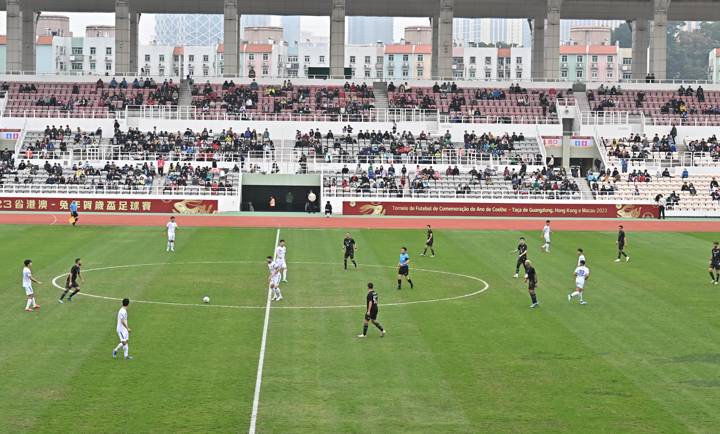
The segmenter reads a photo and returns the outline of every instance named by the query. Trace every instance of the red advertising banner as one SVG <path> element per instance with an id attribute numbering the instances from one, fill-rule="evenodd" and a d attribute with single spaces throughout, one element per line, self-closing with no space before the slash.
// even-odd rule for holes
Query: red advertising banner
<path id="1" fill-rule="evenodd" d="M 543 143 L 545 147 L 557 147 L 562 146 L 562 136 L 542 136 Z"/>
<path id="2" fill-rule="evenodd" d="M 461 203 L 439 202 L 360 202 L 344 201 L 343 206 L 343 214 L 350 215 L 426 216 L 441 217 L 461 216 L 468 217 L 541 217 L 546 218 L 555 217 L 584 218 L 658 218 L 658 207 L 651 205 L 616 204 L 613 203 L 583 204 L 551 203 L 547 204 L 531 203 Z"/>
<path id="3" fill-rule="evenodd" d="M 212 214 L 218 212 L 218 200 L 199 200 L 191 199 L 187 200 L 177 199 L 163 200 L 159 199 L 107 198 L 66 198 L 30 197 L 0 197 L 0 211 L 60 212 L 69 212 L 70 203 L 74 200 L 78 202 L 78 212 L 128 213 L 165 213 L 188 214 Z"/>

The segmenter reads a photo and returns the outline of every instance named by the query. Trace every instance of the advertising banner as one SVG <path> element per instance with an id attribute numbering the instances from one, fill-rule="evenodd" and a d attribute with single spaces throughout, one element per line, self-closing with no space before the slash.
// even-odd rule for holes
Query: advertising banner
<path id="1" fill-rule="evenodd" d="M 424 216 L 443 217 L 536 217 L 549 218 L 553 217 L 584 218 L 658 218 L 658 208 L 653 205 L 641 205 L 606 203 L 591 204 L 545 203 L 483 203 L 425 202 L 364 202 L 344 201 L 343 206 L 343 214 L 348 215 Z"/>
<path id="2" fill-rule="evenodd" d="M 167 200 L 155 199 L 144 199 L 103 197 L 87 198 L 60 198 L 38 197 L 0 197 L 0 211 L 51 212 L 69 212 L 69 207 L 72 200 L 77 200 L 79 212 L 126 213 L 165 213 L 188 214 L 215 214 L 218 210 L 218 200 L 174 199 Z"/>

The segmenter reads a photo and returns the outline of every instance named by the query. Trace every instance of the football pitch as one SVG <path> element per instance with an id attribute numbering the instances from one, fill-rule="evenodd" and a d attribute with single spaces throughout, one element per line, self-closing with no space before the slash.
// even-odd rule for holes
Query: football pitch
<path id="1" fill-rule="evenodd" d="M 276 229 L 184 228 L 180 222 L 175 253 L 165 252 L 165 227 L 0 226 L 1 289 L 0 322 L 0 432 L 133 432 L 248 432 L 256 397 L 258 433 L 453 433 L 720 432 L 720 318 L 718 311 L 719 285 L 711 285 L 707 269 L 714 233 L 628 233 L 629 262 L 615 263 L 615 232 L 555 232 L 551 254 L 540 253 L 540 223 L 536 232 L 436 230 L 436 258 L 422 257 L 424 230 L 353 230 L 359 268 L 342 270 L 342 230 L 280 229 L 279 237 L 287 240 L 288 282 L 282 285 L 284 299 L 267 311 L 267 267 L 263 259 L 272 253 L 278 233 Z M 537 268 L 539 308 L 532 311 L 526 283 L 513 278 L 518 237 L 528 237 L 529 257 Z M 129 297 L 130 352 L 135 360 L 112 359 L 111 352 L 117 343 L 116 316 L 122 297 Z M 366 339 L 360 339 L 367 282 L 373 282 L 379 295 L 379 320 L 389 332 L 383 339 L 372 325 Z M 592 274 L 586 286 L 586 306 L 568 302 L 566 295 L 573 289 L 577 247 L 583 248 Z M 84 291 L 70 303 L 56 304 L 60 289 L 75 257 L 83 258 Z M 21 283 L 22 260 L 32 258 L 39 312 L 24 313 L 25 298 Z M 396 290 L 398 254 L 404 245 L 409 249 L 414 289 Z M 263 332 L 267 331 L 259 396 L 256 387 Z"/>

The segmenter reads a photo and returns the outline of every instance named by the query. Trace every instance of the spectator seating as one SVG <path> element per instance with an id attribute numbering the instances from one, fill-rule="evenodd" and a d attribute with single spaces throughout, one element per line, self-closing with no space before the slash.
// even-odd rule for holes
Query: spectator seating
<path id="1" fill-rule="evenodd" d="M 720 143 L 715 135 L 708 138 L 685 138 L 685 145 L 686 149 L 685 158 L 686 165 L 699 166 L 720 166 Z"/>
<path id="2" fill-rule="evenodd" d="M 548 199 L 580 199 L 579 186 L 560 169 L 552 170 L 542 167 L 528 174 L 525 164 L 519 169 L 505 167 L 500 174 L 491 166 L 477 169 L 473 167 L 468 173 L 462 174 L 457 166 L 450 166 L 442 173 L 431 166 L 422 167 L 416 166 L 408 169 L 406 165 L 397 166 L 369 165 L 363 168 L 359 163 L 353 172 L 344 167 L 340 174 L 324 176 L 323 183 L 325 196 L 348 197 L 405 197 L 440 198 L 525 199 L 529 198 Z"/>
<path id="3" fill-rule="evenodd" d="M 192 165 L 188 163 L 170 163 L 161 174 L 152 162 L 118 166 L 110 162 L 93 164 L 89 163 L 74 165 L 70 168 L 63 168 L 60 164 L 47 161 L 41 166 L 22 159 L 16 166 L 12 164 L 6 165 L 0 173 L 0 184 L 5 192 L 21 193 L 31 191 L 35 193 L 50 192 L 84 192 L 96 194 L 156 194 L 219 195 L 234 194 L 239 187 L 239 167 L 232 170 L 219 168 L 215 165 Z"/>
<path id="4" fill-rule="evenodd" d="M 602 86 L 597 89 L 588 91 L 588 100 L 592 109 L 598 111 L 626 111 L 632 114 L 643 114 L 656 120 L 671 124 L 693 123 L 715 125 L 720 124 L 720 91 L 704 91 L 701 86 L 696 89 L 682 87 L 676 91 L 662 90 L 624 90 L 619 85 L 608 88 Z"/>
<path id="5" fill-rule="evenodd" d="M 25 136 L 20 151 L 21 157 L 27 159 L 55 159 L 66 158 L 76 150 L 88 151 L 105 146 L 109 143 L 109 138 L 103 138 L 103 130 L 99 128 L 95 131 L 82 131 L 79 127 L 72 130 L 68 124 L 63 128 L 62 126 L 48 125 L 44 131 L 26 131 Z"/>
<path id="6" fill-rule="evenodd" d="M 151 79 L 143 80 L 135 79 L 128 83 L 124 78 L 118 82 L 115 78 L 106 83 L 101 80 L 95 83 L 69 83 L 43 82 L 28 84 L 15 82 L 9 83 L 9 96 L 5 115 L 20 117 L 28 116 L 41 117 L 58 117 L 58 111 L 78 115 L 78 117 L 106 117 L 111 113 L 123 109 L 129 105 L 177 105 L 179 94 L 177 87 L 171 80 L 158 85 Z"/>
<path id="7" fill-rule="evenodd" d="M 193 86 L 191 103 L 210 118 L 227 113 L 238 114 L 267 114 L 288 115 L 286 120 L 290 120 L 289 114 L 365 114 L 374 107 L 374 97 L 372 89 L 365 84 L 347 83 L 343 86 L 295 86 L 289 81 L 284 82 L 282 86 L 270 85 L 259 85 L 254 81 L 248 85 L 236 85 L 232 81 L 221 84 L 208 83 Z M 284 120 L 281 115 L 277 120 Z"/>
<path id="8" fill-rule="evenodd" d="M 513 122 L 520 122 L 522 118 L 530 119 L 539 118 L 546 118 L 557 119 L 556 98 L 563 98 L 563 92 L 555 89 L 524 89 L 514 84 L 509 89 L 493 88 L 460 88 L 454 83 L 450 84 L 445 83 L 431 87 L 410 87 L 407 83 L 396 86 L 391 82 L 388 86 L 388 100 L 391 108 L 419 109 L 436 110 L 443 114 L 447 114 L 452 117 L 472 117 L 494 116 L 506 119 L 508 123 Z"/>
<path id="9" fill-rule="evenodd" d="M 390 161 L 426 164 L 436 164 L 440 161 L 462 164 L 473 164 L 479 161 L 500 160 L 516 163 L 522 160 L 541 163 L 542 159 L 540 147 L 536 139 L 508 133 L 501 136 L 495 136 L 489 133 L 478 134 L 473 131 L 465 132 L 462 143 L 455 141 L 449 131 L 439 135 L 432 135 L 422 131 L 418 134 L 408 131 L 400 131 L 361 130 L 354 134 L 352 128 L 344 127 L 341 135 L 330 131 L 324 134 L 317 130 L 312 130 L 306 133 L 297 130 L 295 143 L 296 157 L 322 158 L 329 162 L 377 162 Z"/>
<path id="10" fill-rule="evenodd" d="M 649 179 L 628 178 L 608 181 L 613 187 L 613 194 L 598 194 L 597 198 L 611 198 L 617 200 L 654 200 L 660 193 L 668 202 L 667 208 L 680 211 L 695 211 L 699 210 L 720 212 L 720 190 L 716 185 L 711 188 L 711 183 L 718 180 L 713 175 L 693 175 L 686 178 L 665 176 L 661 176 L 649 177 Z M 673 192 L 678 199 L 674 200 L 672 196 Z"/>
<path id="11" fill-rule="evenodd" d="M 653 137 L 637 134 L 628 137 L 614 138 L 602 138 L 602 143 L 606 150 L 610 166 L 620 167 L 631 163 L 656 161 L 667 166 L 672 165 L 676 166 L 680 164 L 680 159 L 685 148 L 683 144 L 676 144 L 670 135 L 660 137 L 657 133 Z"/>

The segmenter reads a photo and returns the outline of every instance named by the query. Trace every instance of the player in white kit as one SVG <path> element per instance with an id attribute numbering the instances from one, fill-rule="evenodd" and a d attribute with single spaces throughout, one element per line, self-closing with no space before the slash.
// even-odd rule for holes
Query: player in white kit
<path id="1" fill-rule="evenodd" d="M 268 282 L 269 284 L 269 289 L 273 294 L 272 301 L 281 301 L 283 298 L 280 289 L 280 285 L 282 268 L 278 262 L 273 260 L 272 256 L 267 256 L 267 261 L 269 272 Z"/>
<path id="2" fill-rule="evenodd" d="M 31 312 L 35 309 L 39 309 L 41 307 L 36 302 L 33 288 L 32 283 L 42 284 L 41 282 L 35 279 L 32 275 L 32 262 L 29 258 L 24 261 L 24 266 L 22 274 L 22 284 L 26 294 L 27 299 L 25 311 Z"/>
<path id="3" fill-rule="evenodd" d="M 568 295 L 568 301 L 572 301 L 575 297 L 579 297 L 581 306 L 588 303 L 583 299 L 584 286 L 586 282 L 589 278 L 590 271 L 588 267 L 586 267 L 584 260 L 580 260 L 578 267 L 575 269 L 574 274 L 576 281 L 576 287 L 575 291 Z"/>
<path id="4" fill-rule="evenodd" d="M 543 250 L 547 253 L 550 253 L 551 235 L 552 231 L 550 225 L 550 220 L 546 220 L 545 225 L 542 232 L 542 236 L 544 240 L 544 244 L 541 246 L 541 250 Z"/>
<path id="5" fill-rule="evenodd" d="M 582 248 L 578 248 L 577 251 L 578 259 L 577 263 L 577 267 L 581 266 L 581 262 L 585 262 L 586 264 L 586 260 L 583 249 Z"/>
<path id="6" fill-rule="evenodd" d="M 117 358 L 117 353 L 122 347 L 124 354 L 124 358 L 129 361 L 133 358 L 129 354 L 129 343 L 128 345 L 130 329 L 128 325 L 128 314 L 127 309 L 131 300 L 126 298 L 122 300 L 122 306 L 119 310 L 117 316 L 117 332 L 120 342 L 114 349 L 112 353 L 113 358 Z"/>
<path id="7" fill-rule="evenodd" d="M 285 240 L 281 239 L 278 246 L 276 247 L 274 257 L 274 261 L 278 262 L 282 269 L 282 281 L 287 283 L 287 266 L 285 258 L 286 252 L 286 247 Z"/>
<path id="8" fill-rule="evenodd" d="M 175 244 L 175 240 L 177 225 L 176 221 L 174 216 L 171 216 L 170 221 L 166 224 L 167 236 L 167 245 L 166 252 L 174 252 Z"/>

